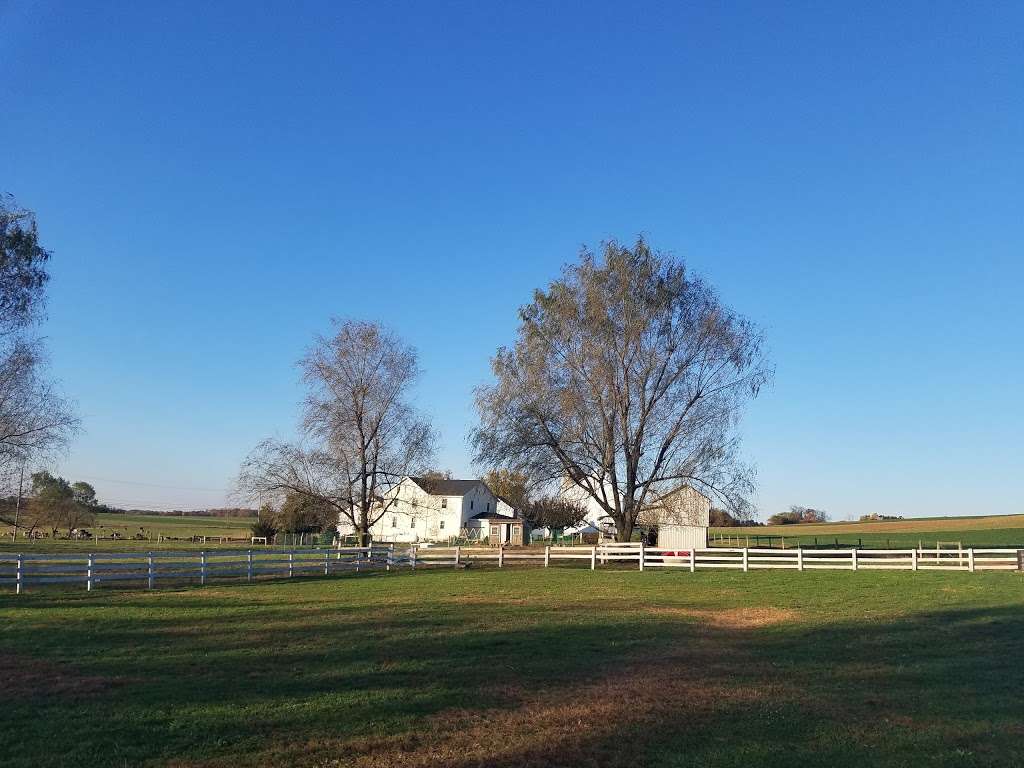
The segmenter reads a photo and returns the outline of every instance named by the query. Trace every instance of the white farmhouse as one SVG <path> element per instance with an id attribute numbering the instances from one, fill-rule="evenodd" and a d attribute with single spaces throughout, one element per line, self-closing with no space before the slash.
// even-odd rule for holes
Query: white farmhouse
<path id="1" fill-rule="evenodd" d="M 427 478 L 407 476 L 388 493 L 386 500 L 387 512 L 370 528 L 374 542 L 402 542 L 407 543 L 447 541 L 456 537 L 482 541 L 485 537 L 491 543 L 522 543 L 524 522 L 506 502 L 495 495 L 483 481 Z M 351 522 L 339 518 L 338 533 L 343 536 L 355 533 Z"/>

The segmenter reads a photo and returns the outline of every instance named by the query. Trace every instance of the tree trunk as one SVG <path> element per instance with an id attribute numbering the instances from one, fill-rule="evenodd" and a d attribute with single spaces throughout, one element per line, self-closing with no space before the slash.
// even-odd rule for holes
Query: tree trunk
<path id="1" fill-rule="evenodd" d="M 359 547 L 366 547 L 370 546 L 371 536 L 369 529 L 365 525 L 361 525 L 357 530 L 359 539 Z"/>
<path id="2" fill-rule="evenodd" d="M 616 541 L 620 543 L 627 543 L 631 540 L 632 536 L 632 527 L 628 531 L 624 530 L 617 530 L 616 535 Z"/>
<path id="3" fill-rule="evenodd" d="M 633 523 L 629 516 L 623 516 L 623 520 L 616 520 L 616 542 L 623 543 L 627 543 L 631 540 L 634 527 Z"/>

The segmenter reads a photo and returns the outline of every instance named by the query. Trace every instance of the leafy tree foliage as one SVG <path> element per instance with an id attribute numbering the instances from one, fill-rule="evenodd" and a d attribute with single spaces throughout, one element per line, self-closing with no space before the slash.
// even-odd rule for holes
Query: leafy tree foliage
<path id="1" fill-rule="evenodd" d="M 96 491 L 92 485 L 83 481 L 79 481 L 72 484 L 71 487 L 75 501 L 86 506 L 94 506 L 97 502 Z"/>
<path id="2" fill-rule="evenodd" d="M 334 528 L 338 520 L 338 513 L 334 508 L 318 498 L 292 492 L 286 495 L 280 509 L 274 517 L 275 522 L 279 531 L 290 533 L 317 533 Z"/>
<path id="3" fill-rule="evenodd" d="M 577 526 L 583 522 L 586 517 L 587 511 L 586 507 L 580 502 L 557 496 L 544 496 L 528 503 L 524 509 L 525 516 L 533 527 L 548 528 L 559 530 Z"/>
<path id="4" fill-rule="evenodd" d="M 819 523 L 828 521 L 828 514 L 823 510 L 793 505 L 788 512 L 773 514 L 767 522 L 771 525 L 780 525 L 806 523 Z"/>
<path id="5" fill-rule="evenodd" d="M 65 529 L 69 537 L 74 530 L 91 525 L 95 522 L 95 492 L 92 493 L 92 503 L 87 504 L 80 501 L 74 487 L 64 478 L 56 477 L 45 471 L 34 473 L 31 477 L 31 490 L 30 507 L 35 518 L 36 525 L 47 525 L 55 532 L 59 529 Z M 76 483 L 75 485 L 88 485 Z"/>

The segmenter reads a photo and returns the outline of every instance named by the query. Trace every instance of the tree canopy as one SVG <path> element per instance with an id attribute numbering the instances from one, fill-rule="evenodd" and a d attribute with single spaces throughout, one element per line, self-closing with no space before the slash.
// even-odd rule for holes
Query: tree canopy
<path id="1" fill-rule="evenodd" d="M 514 346 L 499 349 L 492 361 L 495 383 L 478 388 L 476 400 L 480 421 L 472 436 L 478 463 L 513 470 L 592 500 L 614 521 L 619 538 L 628 541 L 645 502 L 687 482 L 735 509 L 744 508 L 753 485 L 753 472 L 740 461 L 736 425 L 746 401 L 756 396 L 773 373 L 764 360 L 761 334 L 753 324 L 723 304 L 710 285 L 673 257 L 653 251 L 642 238 L 629 248 L 614 241 L 604 244 L 600 257 L 585 248 L 578 261 L 565 267 L 562 275 L 520 310 L 520 326 Z"/>
<path id="2" fill-rule="evenodd" d="M 494 494 L 508 502 L 517 511 L 525 511 L 530 502 L 529 479 L 524 473 L 508 469 L 499 468 L 485 473 L 482 480 Z"/>
<path id="3" fill-rule="evenodd" d="M 420 373 L 416 350 L 389 331 L 372 323 L 351 320 L 336 322 L 333 335 L 318 338 L 300 363 L 309 390 L 303 407 L 302 442 L 265 440 L 244 461 L 239 478 L 239 490 L 251 497 L 266 495 L 285 501 L 288 495 L 300 497 L 349 521 L 364 542 L 368 541 L 370 528 L 386 513 L 390 503 L 388 493 L 406 476 L 426 469 L 433 454 L 434 434 L 430 425 L 410 404 L 410 392 Z"/>
<path id="4" fill-rule="evenodd" d="M 70 406 L 47 376 L 43 343 L 29 333 L 31 326 L 42 315 L 45 302 L 45 287 L 49 278 L 46 267 L 51 255 L 40 243 L 34 213 L 18 207 L 9 196 L 0 198 L 0 473 L 11 475 L 13 467 L 63 448 L 79 424 Z"/>

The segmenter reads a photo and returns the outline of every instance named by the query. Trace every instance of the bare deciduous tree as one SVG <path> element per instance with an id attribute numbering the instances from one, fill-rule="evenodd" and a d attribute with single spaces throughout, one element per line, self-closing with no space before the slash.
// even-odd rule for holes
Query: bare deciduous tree
<path id="1" fill-rule="evenodd" d="M 654 251 L 641 239 L 632 248 L 606 242 L 601 259 L 585 249 L 578 263 L 566 267 L 561 278 L 535 293 L 534 301 L 520 310 L 521 324 L 515 346 L 500 349 L 492 362 L 496 383 L 477 389 L 480 424 L 473 434 L 477 462 L 487 466 L 504 466 L 550 484 L 569 484 L 583 499 L 592 499 L 613 520 L 620 540 L 629 540 L 644 504 L 683 483 L 689 483 L 741 509 L 752 486 L 752 472 L 738 460 L 738 439 L 734 429 L 742 407 L 770 379 L 771 371 L 763 360 L 761 335 L 751 323 L 724 306 L 708 284 L 687 272 L 682 263 Z"/>
<path id="2" fill-rule="evenodd" d="M 16 473 L 15 468 L 30 460 L 38 461 L 65 447 L 80 424 L 71 407 L 47 377 L 42 343 L 28 335 L 28 330 L 42 314 L 45 299 L 44 290 L 49 277 L 45 267 L 51 254 L 39 244 L 35 215 L 17 206 L 10 197 L 0 197 L 0 472 L 6 477 Z"/>
<path id="3" fill-rule="evenodd" d="M 7 344 L 0 353 L 0 465 L 9 467 L 17 462 L 30 458 L 37 458 L 62 448 L 77 427 L 77 419 L 67 402 L 57 393 L 54 386 L 43 374 L 42 352 L 39 343 L 18 339 Z"/>
<path id="4" fill-rule="evenodd" d="M 407 400 L 419 373 L 416 351 L 390 332 L 368 322 L 337 321 L 334 336 L 320 337 L 300 363 L 310 391 L 305 402 L 302 426 L 304 439 L 300 444 L 267 439 L 243 462 L 238 488 L 250 497 L 297 495 L 332 508 L 355 529 L 364 545 L 368 542 L 371 527 L 387 512 L 393 502 L 392 488 L 405 476 L 424 468 L 433 454 L 434 434 L 429 424 L 417 414 Z"/>

